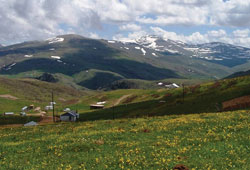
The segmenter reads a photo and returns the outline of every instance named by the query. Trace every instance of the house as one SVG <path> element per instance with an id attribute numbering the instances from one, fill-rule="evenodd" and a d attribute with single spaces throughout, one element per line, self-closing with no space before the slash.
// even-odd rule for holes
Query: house
<path id="1" fill-rule="evenodd" d="M 103 109 L 104 107 L 104 105 L 92 104 L 94 105 L 90 105 L 90 108 L 91 110 L 96 109 Z"/>
<path id="2" fill-rule="evenodd" d="M 79 120 L 79 114 L 74 111 L 69 111 L 65 113 L 60 116 L 60 120 L 62 121 L 66 121 L 75 122 L 78 118 Z"/>
<path id="3" fill-rule="evenodd" d="M 53 106 L 45 106 L 45 110 L 48 111 L 49 110 L 53 110 Z"/>
<path id="4" fill-rule="evenodd" d="M 178 88 L 180 87 L 180 86 L 174 83 L 170 84 L 164 86 L 167 88 L 171 88 L 169 89 Z"/>
<path id="5" fill-rule="evenodd" d="M 38 124 L 36 122 L 32 121 L 23 125 L 26 126 L 37 126 Z"/>
<path id="6" fill-rule="evenodd" d="M 28 106 L 24 106 L 22 109 L 22 111 L 26 111 L 28 108 Z"/>
<path id="7" fill-rule="evenodd" d="M 5 112 L 4 114 L 5 116 L 14 115 L 14 112 Z"/>
<path id="8" fill-rule="evenodd" d="M 20 116 L 26 116 L 26 114 L 23 110 L 21 113 L 20 111 Z"/>

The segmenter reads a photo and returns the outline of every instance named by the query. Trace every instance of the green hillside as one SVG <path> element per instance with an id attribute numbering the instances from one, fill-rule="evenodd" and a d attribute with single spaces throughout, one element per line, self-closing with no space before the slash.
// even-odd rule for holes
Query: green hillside
<path id="1" fill-rule="evenodd" d="M 69 86 L 64 86 L 59 83 L 54 84 L 40 81 L 32 79 L 9 79 L 0 77 L 0 113 L 7 112 L 15 112 L 19 113 L 24 106 L 28 106 L 32 104 L 36 107 L 40 107 L 42 109 L 51 102 L 51 92 L 53 91 L 55 95 L 55 101 L 57 101 L 57 107 L 63 107 L 63 104 L 76 99 L 76 103 L 79 98 L 86 95 L 91 93 L 87 91 L 77 90 L 73 88 L 67 87 Z"/>
<path id="2" fill-rule="evenodd" d="M 250 107 L 249 101 L 240 101 L 241 103 L 235 106 L 229 107 L 222 104 L 230 100 L 240 98 L 238 97 L 246 96 L 247 100 L 250 93 L 250 88 L 249 90 L 250 80 L 250 76 L 247 77 L 240 77 L 232 79 L 216 81 L 199 85 L 187 86 L 184 89 L 184 99 L 183 96 L 183 88 L 176 89 L 172 90 L 165 90 L 151 91 L 151 99 L 150 97 L 145 100 L 143 99 L 142 94 L 137 95 L 136 93 L 129 103 L 121 103 L 121 105 L 115 107 L 111 107 L 106 109 L 82 114 L 80 119 L 83 120 L 112 119 L 116 118 L 137 117 L 163 115 L 180 114 L 178 113 L 187 114 L 193 113 L 212 112 L 218 112 L 227 109 L 237 109 L 246 108 Z"/>
<path id="3" fill-rule="evenodd" d="M 249 144 L 249 125 L 250 121 L 249 111 L 234 111 L 236 112 L 215 113 L 184 115 L 180 115 L 157 117 L 147 117 L 136 119 L 120 119 L 112 121 L 98 121 L 79 123 L 67 123 L 33 127 L 8 128 L 0 129 L 0 169 L 46 169 L 50 170 L 59 169 L 91 169 L 95 170 L 108 169 L 146 169 L 150 170 L 161 169 L 173 169 L 177 164 L 181 164 L 193 170 L 204 169 L 250 169 Z"/>

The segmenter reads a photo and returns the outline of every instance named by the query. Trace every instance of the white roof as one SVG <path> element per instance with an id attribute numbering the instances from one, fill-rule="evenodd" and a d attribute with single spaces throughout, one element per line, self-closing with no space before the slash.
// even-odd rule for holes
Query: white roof
<path id="1" fill-rule="evenodd" d="M 180 87 L 180 86 L 174 83 L 172 85 L 178 88 Z"/>
<path id="2" fill-rule="evenodd" d="M 36 122 L 32 121 L 23 125 L 26 126 L 37 126 L 38 124 Z"/>
<path id="3" fill-rule="evenodd" d="M 6 112 L 3 114 L 8 115 L 13 115 L 15 113 L 13 112 Z"/>

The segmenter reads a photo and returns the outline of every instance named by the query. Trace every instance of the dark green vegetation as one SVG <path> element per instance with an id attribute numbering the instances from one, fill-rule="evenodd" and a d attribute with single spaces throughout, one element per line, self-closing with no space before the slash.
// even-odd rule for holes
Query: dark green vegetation
<path id="1" fill-rule="evenodd" d="M 250 70 L 246 71 L 237 72 L 225 78 L 227 79 L 239 77 L 244 76 L 249 76 L 250 74 Z"/>
<path id="2" fill-rule="evenodd" d="M 31 121 L 36 121 L 36 122 L 40 120 L 40 117 L 36 116 L 24 116 L 26 117 L 18 116 L 14 116 L 16 115 L 10 116 L 4 116 L 0 115 L 0 125 L 4 125 L 19 124 L 23 124 L 27 123 Z"/>
<path id="3" fill-rule="evenodd" d="M 137 44 L 125 44 L 120 42 L 110 43 L 105 40 L 97 40 L 89 39 L 76 35 L 65 35 L 58 38 L 64 38 L 64 42 L 49 43 L 52 41 L 42 41 L 28 42 L 0 48 L 0 74 L 13 78 L 37 78 L 46 72 L 52 74 L 61 83 L 79 88 L 84 87 L 95 90 L 98 89 L 105 89 L 107 90 L 120 88 L 136 88 L 145 87 L 145 84 L 149 84 L 153 81 L 158 81 L 169 78 L 195 79 L 208 80 L 222 78 L 229 75 L 238 70 L 242 70 L 241 65 L 242 63 L 245 69 L 249 64 L 245 62 L 236 64 L 238 68 L 230 66 L 213 63 L 209 61 L 189 56 L 193 54 L 184 49 L 183 54 L 169 54 L 165 52 L 160 52 L 153 49 L 148 49 Z M 143 55 L 142 51 L 137 49 L 137 47 L 146 49 L 147 53 Z M 240 53 L 235 49 L 234 53 Z M 227 52 L 228 56 L 232 51 Z M 221 47 L 223 52 L 225 47 Z M 119 81 L 124 80 L 122 84 Z M 131 84 L 132 80 L 135 84 Z"/>
<path id="4" fill-rule="evenodd" d="M 34 127 L 8 128 L 0 129 L 0 169 L 54 169 L 92 169 L 96 170 L 103 169 L 146 169 L 150 170 L 161 169 L 167 169 L 171 170 L 176 164 L 184 164 L 190 169 L 194 170 L 207 169 L 250 169 L 249 144 L 249 133 L 250 115 L 249 111 L 234 111 L 236 112 L 183 115 L 133 119 L 126 119 L 110 121 L 99 121 L 79 123 L 59 124 Z"/>
<path id="5" fill-rule="evenodd" d="M 45 73 L 40 76 L 36 78 L 39 80 L 49 82 L 54 83 L 59 81 L 52 75 L 48 73 Z"/>

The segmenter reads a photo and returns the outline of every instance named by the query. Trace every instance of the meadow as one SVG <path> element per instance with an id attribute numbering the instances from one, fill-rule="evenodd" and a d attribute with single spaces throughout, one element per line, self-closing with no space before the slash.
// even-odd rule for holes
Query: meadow
<path id="1" fill-rule="evenodd" d="M 154 117 L 146 117 L 134 119 L 129 118 L 127 119 L 105 120 L 71 123 L 58 123 L 49 125 L 33 127 L 5 128 L 0 128 L 0 169 L 6 170 L 7 169 L 65 169 L 69 170 L 74 169 L 124 169 L 129 170 L 146 169 L 150 170 L 163 169 L 171 169 L 178 164 L 183 164 L 191 170 L 211 169 L 224 170 L 240 169 L 245 170 L 250 169 L 250 155 L 249 150 L 250 146 L 249 141 L 250 111 L 245 110 L 230 112 L 192 114 L 186 115 L 177 115 Z"/>

